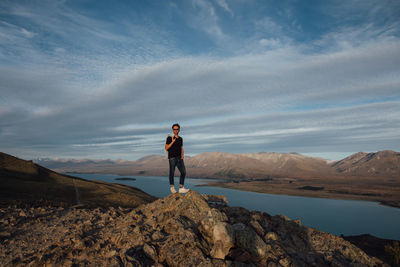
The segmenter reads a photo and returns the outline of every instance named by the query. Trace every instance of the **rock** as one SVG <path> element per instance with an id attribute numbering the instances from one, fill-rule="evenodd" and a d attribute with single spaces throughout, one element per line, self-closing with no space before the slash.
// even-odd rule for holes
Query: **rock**
<path id="1" fill-rule="evenodd" d="M 189 244 L 185 245 L 180 243 L 178 243 L 173 246 L 168 246 L 165 252 L 165 259 L 168 266 L 207 266 L 205 265 L 211 266 L 211 261 L 205 257 L 204 253 L 194 244 Z"/>
<path id="2" fill-rule="evenodd" d="M 0 238 L 7 238 L 11 237 L 11 233 L 9 232 L 0 232 Z"/>
<path id="3" fill-rule="evenodd" d="M 155 261 L 157 261 L 158 258 L 156 250 L 153 246 L 146 244 L 145 245 L 144 243 L 143 250 L 146 255 L 147 256 Z"/>
<path id="4" fill-rule="evenodd" d="M 154 241 L 160 240 L 160 239 L 164 238 L 164 233 L 163 235 L 160 231 L 156 231 L 151 235 L 151 239 Z"/>
<path id="5" fill-rule="evenodd" d="M 241 248 L 249 252 L 254 260 L 258 261 L 259 260 L 266 256 L 267 245 L 265 243 L 257 233 L 251 228 L 241 223 L 238 223 L 233 225 L 234 230 L 235 234 L 236 245 Z"/>
<path id="6" fill-rule="evenodd" d="M 210 206 L 226 206 L 228 203 L 225 195 L 201 195 Z"/>
<path id="7" fill-rule="evenodd" d="M 268 241 L 266 240 L 271 240 L 275 241 L 279 239 L 278 238 L 276 234 L 277 233 L 272 232 L 268 232 L 265 236 L 265 240 Z"/>
<path id="8" fill-rule="evenodd" d="M 225 259 L 225 257 L 229 252 L 230 248 L 234 247 L 234 242 L 235 240 L 233 227 L 229 224 L 225 222 L 219 222 L 214 226 L 213 231 L 213 241 L 214 245 L 210 253 L 210 254 L 213 258 L 224 259 Z"/>
<path id="9" fill-rule="evenodd" d="M 284 267 L 290 266 L 291 261 L 289 260 L 291 259 L 285 258 L 279 260 L 279 264 Z"/>
<path id="10" fill-rule="evenodd" d="M 277 215 L 275 216 L 286 221 L 290 221 L 290 218 L 284 215 Z"/>
<path id="11" fill-rule="evenodd" d="M 299 220 L 291 220 L 285 216 L 271 216 L 263 212 L 249 211 L 240 207 L 230 207 L 225 205 L 222 197 L 203 196 L 192 190 L 185 195 L 179 194 L 171 194 L 164 198 L 134 208 L 92 208 L 86 207 L 74 208 L 44 207 L 20 209 L 12 206 L 1 209 L 0 218 L 1 229 L 0 240 L 4 245 L 0 247 L 0 266 L 16 265 L 21 266 L 44 266 L 88 266 L 273 266 L 385 266 L 382 262 L 369 256 L 355 246 L 339 237 L 303 226 Z"/>
<path id="12" fill-rule="evenodd" d="M 294 222 L 294 223 L 300 226 L 301 226 L 301 220 L 297 219 L 292 221 Z"/>
<path id="13" fill-rule="evenodd" d="M 263 236 L 264 234 L 264 230 L 260 224 L 259 225 L 258 221 L 254 220 L 251 220 L 250 223 L 249 223 L 252 228 L 256 231 L 259 236 Z"/>
<path id="14" fill-rule="evenodd" d="M 124 266 L 122 261 L 120 257 L 117 255 L 110 257 L 106 259 L 104 265 L 107 266 Z"/>
<path id="15" fill-rule="evenodd" d="M 206 213 L 202 214 L 199 228 L 198 228 L 205 238 L 212 242 L 214 234 L 213 232 L 213 228 L 218 222 L 222 222 L 227 220 L 227 219 L 226 215 L 215 209 L 211 209 L 206 212 Z"/>
<path id="16" fill-rule="evenodd" d="M 237 248 L 232 250 L 231 251 L 229 255 L 232 258 L 236 261 L 243 262 L 248 262 L 251 258 L 251 254 L 247 251 L 241 248 Z"/>
<path id="17" fill-rule="evenodd" d="M 25 212 L 22 210 L 21 210 L 18 215 L 18 216 L 22 217 L 26 217 L 27 216 Z"/>

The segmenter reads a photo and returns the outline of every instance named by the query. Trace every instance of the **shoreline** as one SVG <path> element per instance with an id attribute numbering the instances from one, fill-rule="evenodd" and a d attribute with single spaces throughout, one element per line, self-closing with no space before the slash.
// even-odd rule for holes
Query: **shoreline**
<path id="1" fill-rule="evenodd" d="M 321 198 L 343 200 L 355 200 L 375 202 L 380 205 L 395 208 L 400 208 L 400 201 L 392 200 L 378 199 L 363 195 L 359 194 L 352 194 L 346 193 L 342 194 L 325 191 L 302 190 L 300 189 L 294 190 L 290 188 L 285 188 L 283 187 L 278 190 L 274 188 L 268 189 L 264 189 L 259 186 L 256 190 L 254 187 L 244 186 L 240 186 L 240 183 L 214 182 L 203 184 L 196 186 L 208 186 L 224 188 L 233 189 L 242 191 L 269 194 L 279 195 L 296 196 L 304 197 Z"/>
<path id="2" fill-rule="evenodd" d="M 368 184 L 361 184 L 357 183 L 350 186 L 347 184 L 343 184 L 343 181 L 334 184 L 315 180 L 298 180 L 292 183 L 278 182 L 273 180 L 265 181 L 258 180 L 254 181 L 233 182 L 228 179 L 220 178 L 194 177 L 186 177 L 192 179 L 211 180 L 209 182 L 195 186 L 209 186 L 233 189 L 250 192 L 263 193 L 279 195 L 297 196 L 319 198 L 349 200 L 356 200 L 376 202 L 380 205 L 395 208 L 400 208 L 400 199 L 395 199 L 388 197 L 391 195 L 395 195 L 396 192 L 389 192 L 391 188 L 387 185 L 380 190 L 383 192 L 369 192 L 370 188 L 364 186 Z M 62 174 L 101 174 L 121 176 L 127 176 L 127 174 L 120 174 L 84 172 L 65 172 Z M 143 175 L 137 174 L 134 176 L 143 177 L 152 176 L 163 177 L 165 176 L 151 175 Z M 216 179 L 220 182 L 215 182 Z M 355 186 L 357 189 L 353 190 Z"/>

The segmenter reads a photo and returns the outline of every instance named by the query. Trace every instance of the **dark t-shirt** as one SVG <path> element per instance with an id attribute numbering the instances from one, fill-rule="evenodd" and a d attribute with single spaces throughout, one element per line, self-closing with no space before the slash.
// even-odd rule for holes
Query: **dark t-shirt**
<path id="1" fill-rule="evenodd" d="M 170 148 L 169 147 L 168 154 L 168 158 L 177 157 L 181 158 L 181 149 L 183 145 L 183 138 L 179 136 L 178 137 L 178 138 Z M 172 141 L 172 137 L 170 136 L 168 136 L 166 140 L 166 144 L 170 144 Z"/>

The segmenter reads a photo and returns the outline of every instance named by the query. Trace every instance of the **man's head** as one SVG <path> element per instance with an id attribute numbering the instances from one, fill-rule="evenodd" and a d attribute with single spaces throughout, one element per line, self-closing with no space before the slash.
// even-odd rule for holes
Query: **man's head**
<path id="1" fill-rule="evenodd" d="M 174 133 L 174 134 L 178 134 L 180 130 L 180 126 L 177 122 L 176 124 L 173 124 L 172 129 Z"/>

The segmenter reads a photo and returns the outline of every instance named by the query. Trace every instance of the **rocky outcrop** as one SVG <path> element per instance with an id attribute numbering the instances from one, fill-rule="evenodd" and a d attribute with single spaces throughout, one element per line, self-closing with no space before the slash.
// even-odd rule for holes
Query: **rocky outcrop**
<path id="1" fill-rule="evenodd" d="M 0 265 L 39 266 L 46 264 L 56 266 L 230 266 L 382 266 L 382 262 L 366 254 L 360 249 L 339 237 L 303 226 L 299 220 L 291 220 L 284 216 L 271 216 L 266 213 L 247 210 L 239 207 L 229 207 L 222 196 L 202 196 L 195 191 L 191 191 L 185 195 L 176 193 L 136 208 L 67 208 L 47 207 L 25 208 L 10 207 L 1 209 L 0 218 Z"/>

